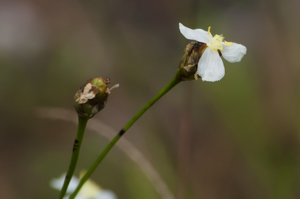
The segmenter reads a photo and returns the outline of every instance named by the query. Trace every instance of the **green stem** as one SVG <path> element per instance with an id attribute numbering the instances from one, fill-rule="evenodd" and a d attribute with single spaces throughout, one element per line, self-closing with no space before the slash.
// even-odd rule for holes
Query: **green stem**
<path id="1" fill-rule="evenodd" d="M 80 181 L 80 182 L 76 189 L 69 198 L 70 199 L 74 199 L 77 194 L 85 182 L 89 178 L 96 168 L 99 165 L 106 155 L 121 137 L 148 109 L 157 101 L 170 90 L 182 80 L 177 79 L 176 77 L 173 79 L 151 100 L 130 120 L 120 131 L 107 146 L 99 156 L 93 164 L 85 174 Z"/>
<path id="2" fill-rule="evenodd" d="M 70 163 L 64 183 L 60 193 L 59 199 L 62 199 L 64 196 L 67 190 L 69 184 L 73 175 L 77 162 L 79 155 L 80 149 L 84 134 L 87 123 L 88 120 L 80 117 L 79 116 L 78 126 L 76 138 L 74 142 L 72 155 Z"/>

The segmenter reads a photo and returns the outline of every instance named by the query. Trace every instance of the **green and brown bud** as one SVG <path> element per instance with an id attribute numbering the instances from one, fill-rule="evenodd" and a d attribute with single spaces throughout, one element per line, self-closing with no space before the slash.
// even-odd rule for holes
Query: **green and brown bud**
<path id="1" fill-rule="evenodd" d="M 191 80 L 197 80 L 199 77 L 197 73 L 197 69 L 199 60 L 201 57 L 206 47 L 207 47 L 205 43 L 197 42 L 191 42 L 186 46 L 185 51 L 185 53 L 181 60 L 178 71 L 177 70 L 176 78 L 182 81 Z"/>
<path id="2" fill-rule="evenodd" d="M 119 86 L 118 84 L 109 89 L 108 87 L 107 87 L 109 83 L 109 79 L 104 79 L 100 77 L 98 78 L 94 78 L 87 81 L 77 92 L 74 98 L 75 98 L 75 108 L 79 117 L 86 119 L 89 119 L 93 117 L 101 110 L 105 107 L 107 100 L 111 90 L 118 87 Z"/>

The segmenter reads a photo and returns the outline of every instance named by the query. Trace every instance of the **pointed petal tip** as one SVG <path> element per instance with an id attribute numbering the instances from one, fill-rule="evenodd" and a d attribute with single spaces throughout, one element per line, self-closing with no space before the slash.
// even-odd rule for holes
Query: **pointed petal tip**
<path id="1" fill-rule="evenodd" d="M 183 24 L 179 22 L 179 28 L 181 32 L 184 31 L 185 27 L 186 28 Z"/>

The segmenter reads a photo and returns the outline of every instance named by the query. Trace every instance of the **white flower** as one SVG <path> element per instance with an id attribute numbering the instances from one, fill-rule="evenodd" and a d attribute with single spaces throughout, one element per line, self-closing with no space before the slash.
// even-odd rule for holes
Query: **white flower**
<path id="1" fill-rule="evenodd" d="M 113 192 L 107 190 L 103 190 L 94 182 L 90 180 L 87 180 L 77 195 L 75 199 L 115 199 L 117 198 Z M 63 174 L 60 178 L 51 180 L 50 182 L 50 186 L 55 189 L 60 190 L 61 190 L 62 187 L 65 179 L 66 174 Z M 70 194 L 74 192 L 79 183 L 79 179 L 75 177 L 72 177 L 66 193 Z M 68 199 L 67 195 L 64 199 Z"/>
<path id="2" fill-rule="evenodd" d="M 224 41 L 224 37 L 221 35 L 217 35 L 217 34 L 213 37 L 210 31 L 210 26 L 207 31 L 200 29 L 191 29 L 186 27 L 179 22 L 179 27 L 180 31 L 183 35 L 185 37 L 190 40 L 193 40 L 204 43 L 208 46 L 204 51 L 198 63 L 198 70 L 197 72 L 199 76 L 201 76 L 203 81 L 208 81 L 212 82 L 217 81 L 223 78 L 225 74 L 225 69 L 222 60 L 220 56 L 223 56 L 227 61 L 232 63 L 241 61 L 247 50 L 245 46 L 236 43 Z"/>

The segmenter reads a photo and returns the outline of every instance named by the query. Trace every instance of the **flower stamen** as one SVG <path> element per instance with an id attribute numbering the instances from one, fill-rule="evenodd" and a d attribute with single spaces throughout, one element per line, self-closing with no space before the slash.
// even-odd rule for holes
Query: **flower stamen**
<path id="1" fill-rule="evenodd" d="M 229 42 L 225 41 L 224 45 L 229 46 L 233 45 L 233 42 Z"/>
<path id="2" fill-rule="evenodd" d="M 212 38 L 210 38 L 207 44 L 207 46 L 211 48 L 211 49 L 215 51 L 219 50 L 223 50 L 223 43 L 224 37 L 221 35 L 217 35 L 217 34 Z"/>
<path id="3" fill-rule="evenodd" d="M 211 28 L 211 26 L 208 27 L 208 31 L 207 35 L 208 35 L 212 32 L 210 32 Z"/>

